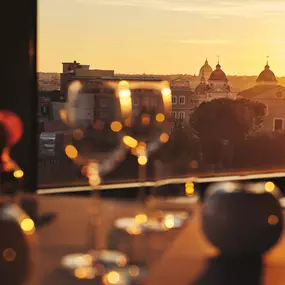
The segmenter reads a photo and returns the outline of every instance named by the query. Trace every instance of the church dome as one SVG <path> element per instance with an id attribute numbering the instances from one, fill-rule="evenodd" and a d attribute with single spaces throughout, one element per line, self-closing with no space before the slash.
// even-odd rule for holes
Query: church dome
<path id="1" fill-rule="evenodd" d="M 274 73 L 270 70 L 270 67 L 267 61 L 267 63 L 264 69 L 259 75 L 256 81 L 259 84 L 277 84 L 277 80 Z"/>
<path id="2" fill-rule="evenodd" d="M 221 68 L 220 64 L 218 63 L 216 66 L 216 68 L 211 74 L 209 78 L 209 81 L 226 81 L 226 82 L 228 81 L 227 78 L 226 74 L 224 72 Z"/>
<path id="3" fill-rule="evenodd" d="M 206 83 L 205 82 L 204 71 L 202 71 L 201 81 L 197 87 L 195 88 L 194 93 L 196 95 L 205 95 L 208 89 L 208 87 Z"/>
<path id="4" fill-rule="evenodd" d="M 209 77 L 213 70 L 211 66 L 208 64 L 208 60 L 206 58 L 205 64 L 200 68 L 199 75 L 201 77 L 203 75 L 207 77 Z"/>
<path id="5" fill-rule="evenodd" d="M 208 90 L 207 85 L 205 82 L 201 82 L 195 89 L 194 93 L 196 94 L 194 95 L 202 95 L 206 94 L 207 90 Z"/>

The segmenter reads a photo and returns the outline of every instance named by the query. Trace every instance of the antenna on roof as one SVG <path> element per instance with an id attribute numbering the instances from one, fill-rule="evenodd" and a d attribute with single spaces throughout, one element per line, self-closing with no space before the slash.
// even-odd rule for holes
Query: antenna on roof
<path id="1" fill-rule="evenodd" d="M 220 57 L 219 53 L 217 56 L 218 60 L 218 65 L 220 62 L 219 61 Z"/>

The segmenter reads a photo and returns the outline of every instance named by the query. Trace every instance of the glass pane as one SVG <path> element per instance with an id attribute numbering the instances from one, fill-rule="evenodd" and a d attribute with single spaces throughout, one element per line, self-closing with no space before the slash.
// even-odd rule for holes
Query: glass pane
<path id="1" fill-rule="evenodd" d="M 244 1 L 132 1 L 97 1 L 39 0 L 39 100 L 38 112 L 39 124 L 39 187 L 46 186 L 88 184 L 83 169 L 84 165 L 76 163 L 66 155 L 66 136 L 76 129 L 70 127 L 63 115 L 69 100 L 70 86 L 77 81 L 82 85 L 73 107 L 78 110 L 76 122 L 85 139 L 97 144 L 95 153 L 89 154 L 88 159 L 99 160 L 103 153 L 121 144 L 126 145 L 123 139 L 127 135 L 139 143 L 150 141 L 152 132 L 145 125 L 157 124 L 156 117 L 162 123 L 168 115 L 161 108 L 161 91 L 154 88 L 146 90 L 144 84 L 168 82 L 171 90 L 170 106 L 171 124 L 158 146 L 147 157 L 147 180 L 183 177 L 207 177 L 242 174 L 283 172 L 285 163 L 284 146 L 285 142 L 284 123 L 285 115 L 284 42 L 280 38 L 284 24 L 284 5 L 279 1 Z M 118 182 L 135 182 L 139 181 L 137 147 L 127 145 L 126 156 L 115 164 L 100 182 L 106 184 Z M 118 84 L 138 82 L 142 85 L 130 90 L 130 126 L 132 132 L 126 131 L 121 99 L 116 94 L 118 88 L 107 84 L 111 82 Z M 160 161 L 163 166 L 157 177 L 154 161 Z"/>

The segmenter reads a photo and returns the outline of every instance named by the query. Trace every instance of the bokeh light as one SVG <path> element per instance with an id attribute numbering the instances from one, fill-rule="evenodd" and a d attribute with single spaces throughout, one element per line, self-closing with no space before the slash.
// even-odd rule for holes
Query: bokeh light
<path id="1" fill-rule="evenodd" d="M 115 132 L 120 132 L 122 129 L 122 124 L 120 123 L 121 122 L 115 121 L 111 123 L 111 127 L 110 125 L 112 131 Z"/>
<path id="2" fill-rule="evenodd" d="M 143 155 L 142 155 L 138 157 L 138 164 L 144 166 L 142 165 L 146 165 L 148 161 L 147 157 Z"/>
<path id="3" fill-rule="evenodd" d="M 67 156 L 71 159 L 75 159 L 78 155 L 78 151 L 77 150 L 73 145 L 67 145 L 65 148 L 65 152 Z"/>
<path id="4" fill-rule="evenodd" d="M 22 178 L 24 176 L 24 172 L 21 170 L 15 170 L 13 174 L 14 177 L 18 179 Z"/>
<path id="5" fill-rule="evenodd" d="M 21 222 L 20 225 L 22 230 L 27 234 L 33 234 L 35 230 L 35 225 L 32 219 L 28 218 L 24 218 Z"/>

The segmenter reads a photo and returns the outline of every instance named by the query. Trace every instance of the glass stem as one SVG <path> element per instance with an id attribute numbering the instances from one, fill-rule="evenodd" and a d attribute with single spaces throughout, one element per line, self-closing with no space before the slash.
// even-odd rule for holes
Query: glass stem
<path id="1" fill-rule="evenodd" d="M 147 164 L 143 165 L 140 165 L 139 163 L 139 170 L 138 168 L 139 173 L 138 178 L 139 178 L 139 182 L 142 183 L 146 182 L 147 175 L 146 172 L 147 168 Z M 145 185 L 140 185 L 138 196 L 139 200 L 143 205 L 144 206 L 145 206 L 146 194 L 146 190 L 144 186 Z"/>
<path id="2" fill-rule="evenodd" d="M 101 220 L 100 212 L 101 206 L 101 200 L 100 191 L 95 189 L 92 193 L 91 196 L 91 201 L 92 201 L 89 218 L 88 225 L 88 230 L 87 228 L 88 234 L 87 233 L 88 238 L 87 245 L 90 250 L 99 250 L 100 248 L 100 240 L 99 236 Z"/>

